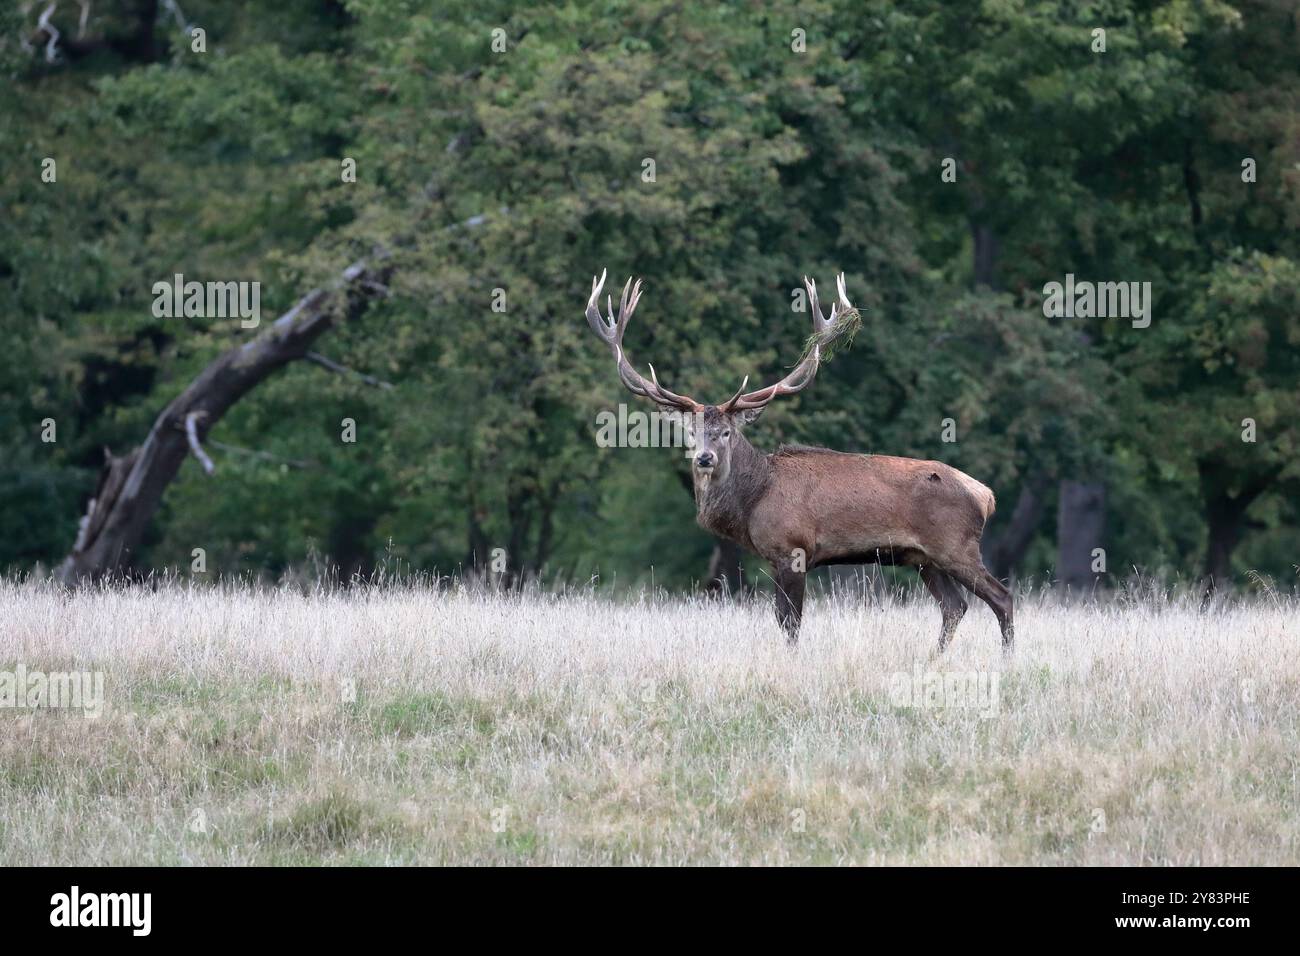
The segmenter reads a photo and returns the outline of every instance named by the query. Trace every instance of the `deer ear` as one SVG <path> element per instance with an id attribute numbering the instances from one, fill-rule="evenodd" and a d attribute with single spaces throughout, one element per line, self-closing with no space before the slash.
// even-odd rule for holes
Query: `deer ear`
<path id="1" fill-rule="evenodd" d="M 743 410 L 736 415 L 735 419 L 740 426 L 747 426 L 757 420 L 764 411 L 766 406 L 759 406 L 761 407 Z"/>

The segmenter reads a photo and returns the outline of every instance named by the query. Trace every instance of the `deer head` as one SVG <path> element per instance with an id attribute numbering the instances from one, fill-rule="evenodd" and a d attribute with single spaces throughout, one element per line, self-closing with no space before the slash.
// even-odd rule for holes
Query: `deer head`
<path id="1" fill-rule="evenodd" d="M 813 324 L 813 333 L 804 356 L 785 378 L 762 389 L 747 392 L 748 376 L 734 395 L 720 405 L 705 404 L 666 389 L 660 383 L 651 364 L 649 382 L 634 370 L 623 349 L 622 340 L 629 320 L 640 299 L 642 281 L 629 278 L 623 290 L 617 315 L 613 311 L 612 297 L 607 296 L 607 317 L 601 314 L 598 300 L 606 278 L 606 272 L 595 278 L 585 314 L 592 329 L 613 352 L 620 380 L 633 393 L 650 399 L 663 408 L 684 413 L 688 436 L 695 450 L 692 465 L 697 482 L 718 484 L 727 481 L 737 448 L 753 452 L 741 430 L 756 419 L 775 398 L 798 393 L 811 384 L 819 368 L 823 347 L 839 334 L 841 318 L 853 308 L 846 295 L 843 273 L 837 277 L 838 301 L 832 304 L 829 318 L 822 313 L 814 281 L 804 277 Z"/>

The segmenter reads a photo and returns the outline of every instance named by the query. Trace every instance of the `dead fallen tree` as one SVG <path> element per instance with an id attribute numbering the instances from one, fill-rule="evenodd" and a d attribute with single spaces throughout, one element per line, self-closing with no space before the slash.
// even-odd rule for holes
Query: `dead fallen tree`
<path id="1" fill-rule="evenodd" d="M 222 354 L 205 368 L 158 416 L 143 444 L 120 457 L 106 451 L 106 461 L 97 488 L 86 509 L 75 544 L 55 574 L 65 585 L 74 586 L 120 573 L 130 566 L 134 554 L 167 489 L 187 455 L 192 453 L 210 474 L 213 465 L 201 448 L 202 439 L 231 406 L 278 369 L 293 361 L 309 357 L 312 344 L 336 324 L 357 317 L 371 299 L 386 293 L 387 270 L 382 258 L 354 263 L 331 284 L 308 293 L 255 338 Z"/>

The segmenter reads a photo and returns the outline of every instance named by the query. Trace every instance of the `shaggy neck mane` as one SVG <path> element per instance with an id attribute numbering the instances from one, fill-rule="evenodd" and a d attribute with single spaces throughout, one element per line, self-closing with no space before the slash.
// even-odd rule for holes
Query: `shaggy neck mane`
<path id="1" fill-rule="evenodd" d="M 774 457 L 793 457 L 803 455 L 841 455 L 845 453 L 823 447 L 798 444 L 781 444 L 774 454 Z"/>
<path id="2" fill-rule="evenodd" d="M 731 450 L 729 471 L 724 482 L 711 481 L 706 491 L 701 491 L 699 478 L 695 477 L 695 492 L 698 522 L 713 533 L 746 546 L 750 546 L 748 531 L 749 518 L 754 508 L 766 492 L 771 480 L 771 466 L 767 456 L 755 449 L 742 434 L 737 433 Z"/>

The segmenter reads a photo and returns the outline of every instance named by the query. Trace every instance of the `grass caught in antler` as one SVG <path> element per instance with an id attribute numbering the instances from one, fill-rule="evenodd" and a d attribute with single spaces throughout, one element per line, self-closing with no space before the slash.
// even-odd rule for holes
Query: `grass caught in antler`
<path id="1" fill-rule="evenodd" d="M 813 334 L 808 336 L 800 356 L 802 362 L 811 352 L 815 346 L 820 346 L 821 361 L 828 361 L 841 351 L 851 347 L 853 339 L 860 330 L 863 323 L 860 311 L 854 306 L 840 313 L 835 324 L 824 335 Z"/>

